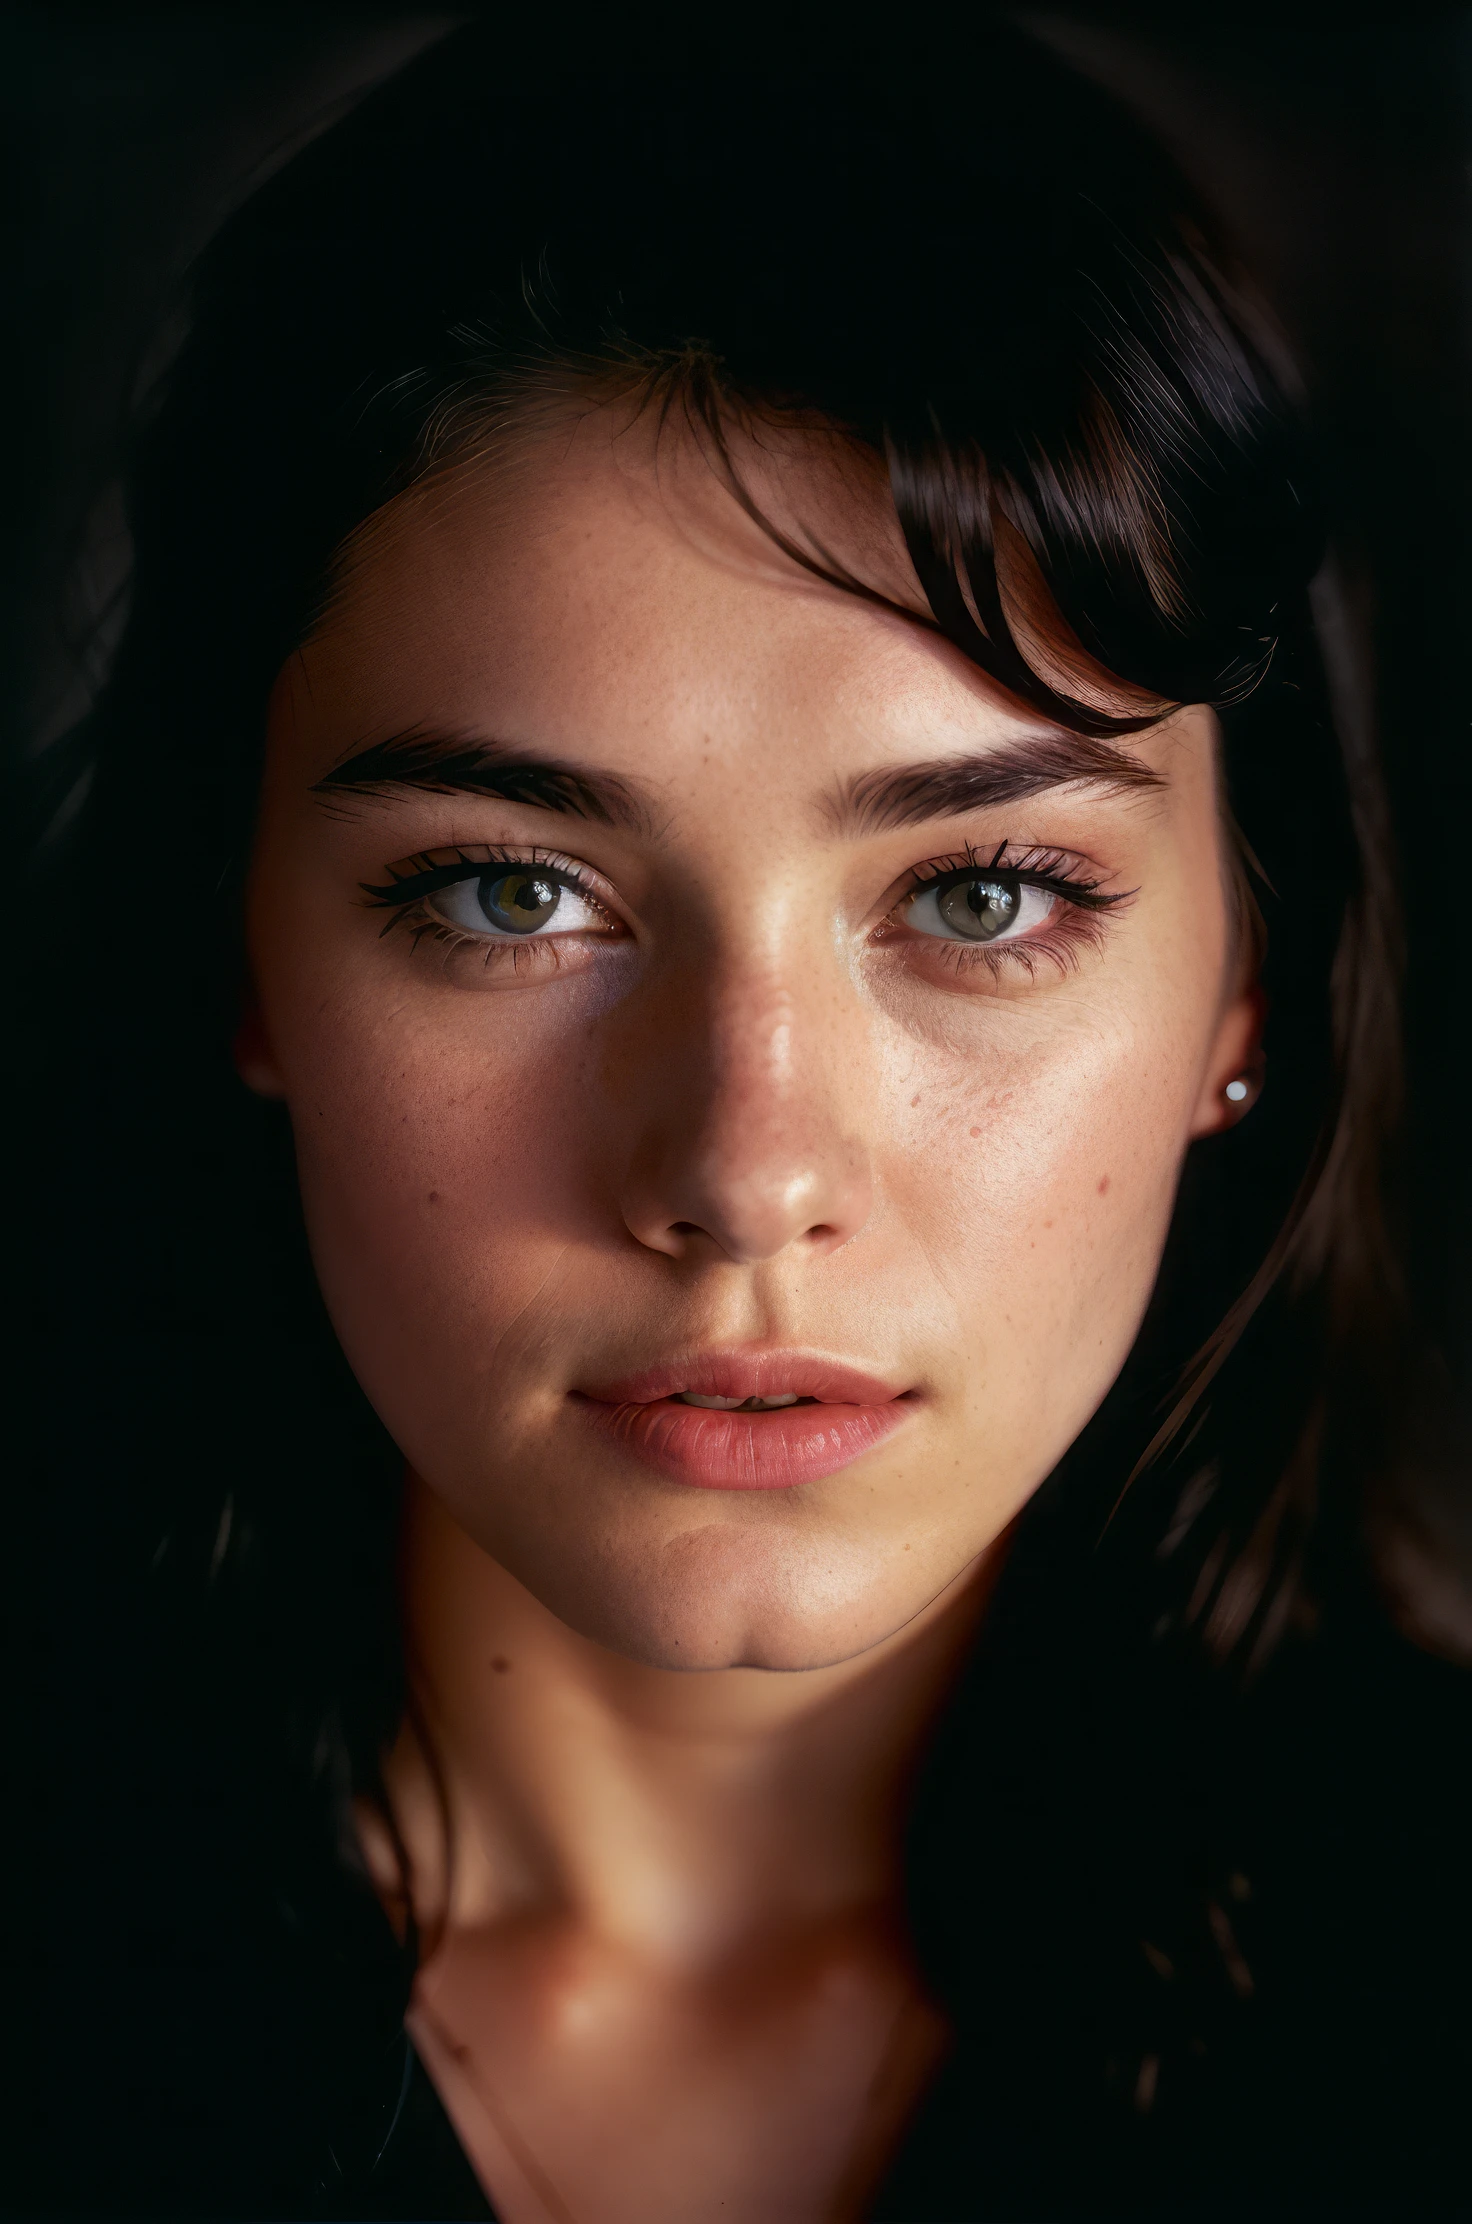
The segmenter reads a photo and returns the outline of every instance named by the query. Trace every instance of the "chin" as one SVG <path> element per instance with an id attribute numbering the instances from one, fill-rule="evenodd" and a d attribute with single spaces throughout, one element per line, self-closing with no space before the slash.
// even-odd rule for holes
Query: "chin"
<path id="1" fill-rule="evenodd" d="M 552 1586 L 520 1576 L 550 1610 L 580 1635 L 640 1664 L 673 1670 L 704 1671 L 744 1668 L 791 1673 L 830 1667 L 880 1646 L 922 1612 L 959 1571 L 948 1569 L 927 1585 L 918 1566 L 907 1585 L 897 1585 L 892 1555 L 848 1542 L 825 1549 L 814 1540 L 773 1552 L 771 1540 L 712 1525 L 670 1540 L 652 1553 L 602 1558 L 585 1581 L 571 1580 L 565 1559 Z"/>

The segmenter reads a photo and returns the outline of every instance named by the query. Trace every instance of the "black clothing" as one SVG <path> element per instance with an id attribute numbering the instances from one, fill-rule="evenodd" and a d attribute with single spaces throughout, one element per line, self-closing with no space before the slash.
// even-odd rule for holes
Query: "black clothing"
<path id="1" fill-rule="evenodd" d="M 370 2157 L 345 2158 L 335 2150 L 329 2157 L 324 2186 L 326 2216 L 362 2224 L 409 2217 L 435 2218 L 441 2224 L 494 2224 L 494 2214 L 465 2155 L 437 2093 L 406 2033 L 390 2058 L 398 2081 L 387 2130 L 380 2147 Z"/>

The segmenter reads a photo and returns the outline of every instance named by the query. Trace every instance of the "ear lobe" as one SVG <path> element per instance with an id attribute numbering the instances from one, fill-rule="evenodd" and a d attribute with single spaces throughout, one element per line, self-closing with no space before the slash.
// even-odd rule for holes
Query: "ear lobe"
<path id="1" fill-rule="evenodd" d="M 1201 1090 L 1189 1132 L 1192 1140 L 1218 1133 L 1236 1124 L 1252 1106 L 1260 1087 L 1262 1062 L 1261 1042 L 1266 1006 L 1262 990 L 1254 984 L 1235 997 L 1222 1014 L 1205 1068 Z M 1227 1095 L 1228 1086 L 1239 1081 L 1248 1083 L 1246 1095 L 1236 1101 Z"/>
<path id="2" fill-rule="evenodd" d="M 259 1006 L 253 991 L 248 994 L 232 1044 L 232 1053 L 236 1071 L 245 1086 L 263 1098 L 280 1099 L 286 1095 L 285 1084 L 271 1047 Z"/>

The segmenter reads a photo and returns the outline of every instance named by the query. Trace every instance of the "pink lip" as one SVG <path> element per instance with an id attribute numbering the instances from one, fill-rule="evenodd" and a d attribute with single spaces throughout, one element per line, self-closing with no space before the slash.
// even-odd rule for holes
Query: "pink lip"
<path id="1" fill-rule="evenodd" d="M 891 1435 L 913 1411 L 913 1399 L 873 1377 L 846 1366 L 803 1353 L 770 1351 L 699 1354 L 573 1395 L 588 1421 L 628 1452 L 686 1484 L 709 1489 L 777 1489 L 794 1487 L 840 1470 Z M 794 1393 L 819 1402 L 755 1413 L 725 1412 L 676 1404 L 674 1395 L 683 1391 L 735 1399 Z"/>

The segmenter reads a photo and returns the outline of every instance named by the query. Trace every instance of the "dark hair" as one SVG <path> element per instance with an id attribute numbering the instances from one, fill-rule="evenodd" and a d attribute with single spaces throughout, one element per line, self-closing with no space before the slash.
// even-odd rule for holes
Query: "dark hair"
<path id="1" fill-rule="evenodd" d="M 148 1578 L 160 1682 L 202 1661 L 200 1744 L 230 1736 L 218 1797 L 245 1750 L 279 1807 L 280 1840 L 343 1829 L 349 1790 L 368 1790 L 403 1703 L 392 1576 L 398 1467 L 321 1318 L 294 1204 L 284 1116 L 245 1099 L 227 1064 L 241 969 L 239 913 L 269 686 L 322 607 L 345 538 L 398 490 L 464 456 L 488 421 L 550 392 L 621 387 L 686 413 L 729 472 L 728 425 L 775 410 L 835 428 L 880 459 L 936 627 L 1019 698 L 1102 745 L 1148 722 L 1041 676 L 1010 623 L 1021 605 L 1049 641 L 1161 703 L 1211 703 L 1222 721 L 1225 796 L 1263 938 L 1267 1087 L 1247 1122 L 1191 1152 L 1155 1302 L 1125 1374 L 1027 1518 L 976 1673 L 1052 1682 L 1079 1733 L 1060 1774 L 1090 1775 L 1080 1661 L 1153 1659 L 1262 1658 L 1295 1602 L 1316 1537 L 1353 1530 L 1361 1489 L 1383 1460 L 1383 1378 L 1396 1353 L 1397 1270 L 1383 1229 L 1383 1154 L 1396 1106 L 1395 936 L 1388 919 L 1380 788 L 1350 666 L 1325 669 L 1337 617 L 1310 443 L 1280 344 L 1180 177 L 1108 102 L 1014 35 L 977 30 L 950 87 L 885 65 L 768 72 L 656 65 L 504 77 L 496 36 L 477 26 L 447 38 L 299 156 L 228 223 L 193 275 L 188 332 L 150 401 L 129 483 L 135 554 L 128 623 L 95 713 L 52 753 L 48 879 L 125 888 L 154 931 L 151 977 L 113 981 L 91 936 L 58 934 L 69 985 L 49 1024 L 73 1032 L 115 1096 L 104 1134 L 66 1130 L 90 1158 L 85 1230 L 92 1256 L 128 1264 L 134 1329 L 167 1339 L 169 1382 L 150 1402 L 112 1385 L 150 1454 L 119 1535 Z M 956 1972 L 957 1847 L 977 1844 L 964 1692 L 919 1805 L 920 1940 Z M 50 1221 L 53 1315 L 77 1318 L 63 1268 L 84 1232 Z M 331 1866 L 281 1890 L 301 1925 Z M 1136 1734 L 1143 1774 L 1158 1766 L 1159 1709 Z"/>

